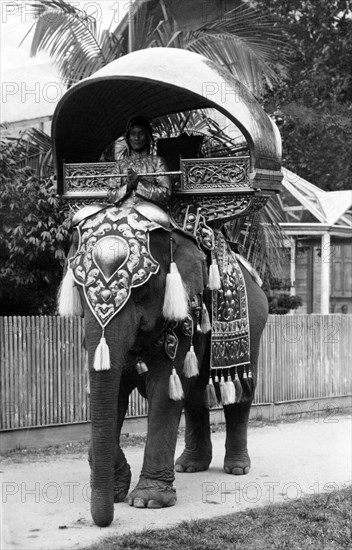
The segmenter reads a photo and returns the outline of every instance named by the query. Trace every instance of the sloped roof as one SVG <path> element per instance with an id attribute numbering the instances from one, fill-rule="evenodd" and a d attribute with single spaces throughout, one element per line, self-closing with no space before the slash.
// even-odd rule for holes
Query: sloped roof
<path id="1" fill-rule="evenodd" d="M 332 224 L 336 224 L 343 215 L 351 208 L 352 204 L 352 190 L 333 191 L 327 192 L 320 190 L 318 195 L 318 199 L 327 219 L 328 223 Z"/>
<path id="2" fill-rule="evenodd" d="M 278 198 L 281 207 L 283 211 L 286 223 L 321 223 L 325 225 L 335 225 L 352 226 L 352 191 L 348 190 L 336 191 L 325 191 L 321 189 L 287 169 L 283 168 L 283 179 L 282 183 L 283 187 L 283 191 Z"/>

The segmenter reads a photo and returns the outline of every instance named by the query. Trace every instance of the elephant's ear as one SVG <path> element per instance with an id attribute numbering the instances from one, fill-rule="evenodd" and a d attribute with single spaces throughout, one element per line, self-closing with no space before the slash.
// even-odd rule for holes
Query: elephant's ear
<path id="1" fill-rule="evenodd" d="M 173 231 L 173 238 L 176 244 L 176 248 L 174 252 L 174 261 L 176 262 L 178 269 L 185 284 L 190 298 L 202 292 L 207 284 L 207 278 L 205 265 L 206 257 L 204 253 L 199 249 L 194 240 L 177 231 Z"/>

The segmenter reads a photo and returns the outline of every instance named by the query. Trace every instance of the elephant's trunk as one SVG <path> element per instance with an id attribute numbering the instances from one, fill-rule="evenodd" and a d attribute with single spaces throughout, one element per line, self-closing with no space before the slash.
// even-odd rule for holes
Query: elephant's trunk
<path id="1" fill-rule="evenodd" d="M 92 467 L 91 472 L 91 512 L 94 522 L 101 527 L 106 527 L 113 521 L 114 509 L 114 453 L 116 438 L 117 399 L 120 376 L 114 369 L 108 371 L 90 372 L 91 398 L 91 411 L 92 427 L 91 450 Z"/>

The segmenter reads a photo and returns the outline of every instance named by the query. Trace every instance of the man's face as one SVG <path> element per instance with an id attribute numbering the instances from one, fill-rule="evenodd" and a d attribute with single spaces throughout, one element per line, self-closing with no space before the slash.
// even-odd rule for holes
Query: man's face
<path id="1" fill-rule="evenodd" d="M 132 150 L 137 152 L 141 152 L 147 149 L 149 142 L 149 138 L 146 129 L 140 126 L 135 126 L 131 128 L 129 136 L 129 143 Z"/>

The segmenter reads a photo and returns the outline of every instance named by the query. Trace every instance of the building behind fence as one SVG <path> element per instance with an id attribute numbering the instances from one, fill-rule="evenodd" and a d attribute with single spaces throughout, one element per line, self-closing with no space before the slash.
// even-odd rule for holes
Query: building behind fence
<path id="1" fill-rule="evenodd" d="M 40 316 L 34 317 L 0 317 L 0 359 L 1 363 L 0 392 L 0 429 L 5 430 L 86 422 L 90 420 L 89 396 L 87 392 L 88 373 L 86 367 L 86 358 L 83 346 L 83 320 L 79 318 L 69 318 Z M 261 404 L 287 402 L 328 397 L 338 397 L 351 395 L 352 336 L 352 315 L 300 315 L 296 316 L 270 316 L 262 338 L 259 365 L 258 383 L 255 404 Z M 127 414 L 130 417 L 147 415 L 147 403 L 135 390 L 131 397 Z"/>

